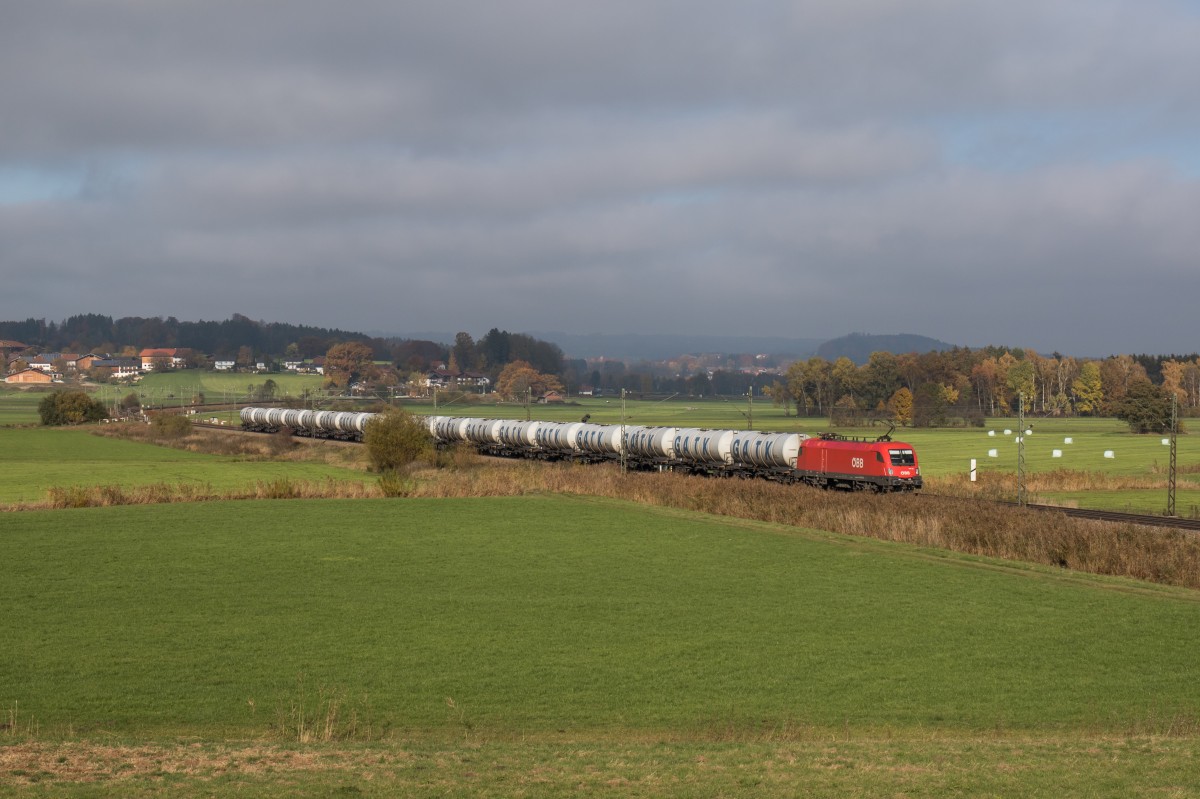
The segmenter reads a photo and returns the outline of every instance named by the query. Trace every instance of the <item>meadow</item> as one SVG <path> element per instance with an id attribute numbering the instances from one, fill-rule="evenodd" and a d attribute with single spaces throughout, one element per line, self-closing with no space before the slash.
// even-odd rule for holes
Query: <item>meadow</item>
<path id="1" fill-rule="evenodd" d="M 202 393 L 207 403 L 227 403 L 250 404 L 255 392 L 270 379 L 276 384 L 276 395 L 280 397 L 290 396 L 299 398 L 307 392 L 319 391 L 325 382 L 323 376 L 288 373 L 257 374 L 220 372 L 202 370 L 170 370 L 162 372 L 152 372 L 145 375 L 132 387 L 107 387 L 120 398 L 131 391 L 136 391 L 142 399 L 143 404 L 154 406 L 176 407 L 189 404 Z"/>
<path id="2" fill-rule="evenodd" d="M 189 487 L 209 493 L 231 490 L 250 484 L 281 480 L 304 481 L 362 481 L 363 471 L 339 464 L 338 452 L 331 452 L 330 463 L 313 460 L 286 462 L 241 455 L 216 456 L 133 441 L 99 437 L 87 428 L 0 428 L 0 504 L 43 502 L 52 488 L 96 486 L 116 486 L 128 489 L 160 485 Z"/>
<path id="3" fill-rule="evenodd" d="M 38 405 L 46 394 L 40 390 L 17 390 L 0 388 L 0 427 L 35 424 L 39 423 Z"/>
<path id="4" fill-rule="evenodd" d="M 1200 739 L 1200 687 L 1192 657 L 1200 643 L 1200 595 L 1191 591 L 607 499 L 544 495 L 498 499 L 257 501 L 21 512 L 4 517 L 0 679 L 1 795 L 353 795 L 557 796 L 591 790 L 622 796 L 903 795 L 1192 795 Z"/>

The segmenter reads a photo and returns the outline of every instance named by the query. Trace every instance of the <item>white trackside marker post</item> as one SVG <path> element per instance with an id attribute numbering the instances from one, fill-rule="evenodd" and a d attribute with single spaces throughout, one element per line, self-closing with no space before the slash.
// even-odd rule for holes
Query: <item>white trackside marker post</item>
<path id="1" fill-rule="evenodd" d="M 970 460 L 970 482 L 977 482 L 977 462 L 974 458 Z"/>

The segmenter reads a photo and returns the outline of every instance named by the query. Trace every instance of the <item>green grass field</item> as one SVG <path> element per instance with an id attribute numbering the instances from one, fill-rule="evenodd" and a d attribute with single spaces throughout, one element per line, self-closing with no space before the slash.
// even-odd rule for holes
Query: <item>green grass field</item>
<path id="1" fill-rule="evenodd" d="M 136 391 L 146 405 L 170 407 L 189 404 L 196 395 L 203 394 L 207 403 L 250 403 L 254 392 L 268 380 L 275 381 L 277 396 L 301 397 L 305 391 L 317 391 L 323 386 L 324 378 L 319 375 L 304 375 L 289 373 L 274 373 L 260 374 L 219 372 L 200 370 L 169 370 L 162 372 L 145 374 L 133 387 L 113 388 L 119 398 L 132 391 Z"/>
<path id="2" fill-rule="evenodd" d="M 370 480 L 364 473 L 317 463 L 291 463 L 243 460 L 233 456 L 225 457 L 206 455 L 131 441 L 95 436 L 86 428 L 0 428 L 0 503 L 34 502 L 46 499 L 47 491 L 51 486 L 116 486 L 131 488 L 162 483 L 207 485 L 219 491 L 285 478 L 293 480 Z"/>
<path id="3" fill-rule="evenodd" d="M 0 707 L 55 755 L 28 795 L 205 795 L 222 788 L 252 795 L 325 795 L 347 785 L 374 796 L 408 785 L 408 795 L 562 795 L 593 783 L 615 795 L 696 796 L 796 795 L 820 785 L 831 795 L 878 795 L 908 784 L 906 795 L 1046 794 L 1064 789 L 1117 797 L 1154 785 L 1164 795 L 1186 795 L 1198 744 L 1200 616 L 1197 593 L 616 502 L 545 496 L 519 499 L 236 502 L 32 512 L 8 515 L 0 540 L 1 584 Z M 312 750 L 330 762 L 312 772 L 243 770 L 218 754 L 207 772 L 169 780 L 163 775 L 174 741 L 295 746 L 303 728 L 318 735 L 333 711 L 333 731 L 359 740 Z M 122 754 L 97 785 L 63 782 L 54 771 L 74 750 L 51 743 L 61 736 L 77 741 L 165 743 L 169 752 L 144 775 Z M 141 778 L 121 780 L 122 767 Z"/>
<path id="4" fill-rule="evenodd" d="M 38 412 L 38 405 L 45 396 L 45 392 L 37 391 L 5 390 L 0 388 L 0 427 L 37 424 L 40 420 Z"/>
<path id="5" fill-rule="evenodd" d="M 380 729 L 472 728 L 484 733 L 667 730 L 698 735 L 717 729 L 750 732 L 792 725 L 867 730 L 990 730 L 1127 732 L 1196 713 L 1200 705 L 1193 655 L 1200 649 L 1200 603 L 1195 593 L 949 556 L 882 544 L 595 500 L 537 497 L 488 500 L 237 502 L 19 513 L 8 518 L 2 542 L 5 659 L 0 666 L 0 685 L 47 729 L 164 735 L 261 735 L 302 687 L 337 689 Z"/>
<path id="6" fill-rule="evenodd" d="M 1200 674 L 1193 663 L 1200 637 L 1200 596 L 1196 592 L 840 536 L 597 499 L 536 496 L 504 499 L 231 501 L 0 514 L 0 796 L 374 795 L 550 797 L 589 792 L 620 796 L 714 796 L 1200 795 Z M 40 500 L 49 486 L 200 482 L 221 489 L 272 479 L 364 478 L 362 473 L 314 463 L 244 461 L 89 435 L 86 430 L 0 429 L 0 502 Z M 920 451 L 964 453 L 1003 434 L 984 431 L 924 431 Z M 1072 420 L 1076 442 L 1137 441 L 1112 422 Z"/>

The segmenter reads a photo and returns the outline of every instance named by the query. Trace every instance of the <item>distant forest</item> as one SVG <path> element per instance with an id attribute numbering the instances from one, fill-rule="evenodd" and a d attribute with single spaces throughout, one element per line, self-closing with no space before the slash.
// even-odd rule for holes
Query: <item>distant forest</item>
<path id="1" fill-rule="evenodd" d="M 255 353 L 282 355 L 290 344 L 297 344 L 303 357 L 323 356 L 332 344 L 350 341 L 371 342 L 369 337 L 355 332 L 283 323 L 259 322 L 237 313 L 225 321 L 181 321 L 173 317 L 126 317 L 117 319 L 99 314 L 80 314 L 59 323 L 42 319 L 0 322 L 0 339 L 16 340 L 45 351 L 96 352 L 114 353 L 131 348 L 189 348 L 220 358 L 233 357 L 242 346 L 249 346 Z"/>

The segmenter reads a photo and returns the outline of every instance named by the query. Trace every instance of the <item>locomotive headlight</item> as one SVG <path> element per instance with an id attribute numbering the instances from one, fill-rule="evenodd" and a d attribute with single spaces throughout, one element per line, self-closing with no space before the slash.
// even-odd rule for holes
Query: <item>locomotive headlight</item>
<path id="1" fill-rule="evenodd" d="M 891 468 L 887 468 L 887 473 L 889 476 L 893 476 L 895 471 Z"/>

